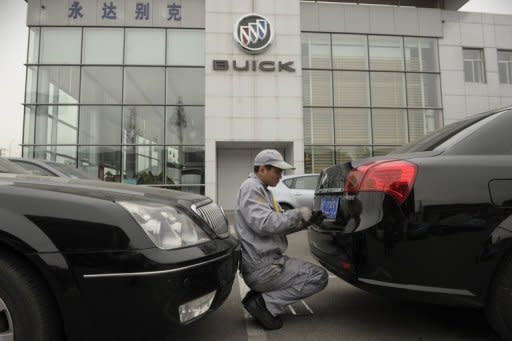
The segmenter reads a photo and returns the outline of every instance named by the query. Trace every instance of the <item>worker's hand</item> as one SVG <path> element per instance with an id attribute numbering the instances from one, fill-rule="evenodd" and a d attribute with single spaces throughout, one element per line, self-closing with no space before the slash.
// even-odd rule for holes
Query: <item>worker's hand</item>
<path id="1" fill-rule="evenodd" d="M 309 223 L 316 225 L 320 225 L 322 222 L 326 217 L 325 216 L 321 210 L 317 210 L 312 212 L 312 216 L 309 221 Z"/>
<path id="2" fill-rule="evenodd" d="M 299 211 L 301 215 L 303 220 L 307 222 L 311 219 L 312 215 L 312 210 L 308 207 L 301 207 L 300 206 Z"/>

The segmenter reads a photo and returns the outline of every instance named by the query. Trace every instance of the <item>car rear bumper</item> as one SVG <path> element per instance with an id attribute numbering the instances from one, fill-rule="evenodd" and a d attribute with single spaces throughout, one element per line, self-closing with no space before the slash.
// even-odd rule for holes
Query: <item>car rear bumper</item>
<path id="1" fill-rule="evenodd" d="M 95 337 L 103 339 L 163 339 L 170 330 L 198 319 L 221 306 L 230 293 L 238 266 L 240 251 L 239 245 L 231 238 L 227 240 L 219 240 L 193 247 L 176 250 L 149 249 L 125 252 L 66 255 L 72 264 L 78 281 L 80 294 L 90 317 Z M 200 315 L 185 321 L 180 320 L 180 307 L 206 295 L 214 296 L 210 304 Z"/>

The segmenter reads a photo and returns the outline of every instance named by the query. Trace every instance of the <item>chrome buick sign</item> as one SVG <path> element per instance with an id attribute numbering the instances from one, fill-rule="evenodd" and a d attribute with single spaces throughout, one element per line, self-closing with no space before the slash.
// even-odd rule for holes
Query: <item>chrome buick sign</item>
<path id="1" fill-rule="evenodd" d="M 271 44 L 273 37 L 273 29 L 269 21 L 264 16 L 256 14 L 248 14 L 241 17 L 236 23 L 234 31 L 234 38 L 246 53 L 257 54 L 262 52 Z"/>

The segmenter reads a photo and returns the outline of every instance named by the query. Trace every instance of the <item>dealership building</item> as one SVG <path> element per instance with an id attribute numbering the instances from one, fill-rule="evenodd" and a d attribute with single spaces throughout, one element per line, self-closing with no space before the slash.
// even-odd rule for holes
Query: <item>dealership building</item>
<path id="1" fill-rule="evenodd" d="M 427 133 L 472 114 L 512 104 L 512 16 L 456 12 L 467 0 L 423 0 L 323 1 L 271 0 L 28 0 L 27 23 L 29 31 L 24 119 L 23 156 L 53 160 L 74 165 L 105 180 L 136 184 L 159 185 L 208 195 L 232 210 L 239 185 L 251 170 L 254 155 L 263 148 L 277 148 L 296 168 L 295 173 L 315 173 L 330 165 L 353 159 L 384 154 Z"/>

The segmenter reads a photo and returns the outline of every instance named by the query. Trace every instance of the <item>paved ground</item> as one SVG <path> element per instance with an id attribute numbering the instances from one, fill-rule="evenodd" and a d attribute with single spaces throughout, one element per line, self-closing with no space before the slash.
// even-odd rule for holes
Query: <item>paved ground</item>
<path id="1" fill-rule="evenodd" d="M 283 316 L 284 327 L 278 331 L 266 332 L 257 326 L 242 308 L 240 301 L 246 290 L 244 283 L 237 280 L 227 301 L 220 309 L 194 324 L 181 329 L 169 336 L 168 340 L 184 339 L 195 340 L 333 340 L 499 340 L 498 336 L 490 329 L 482 313 L 477 310 L 447 307 L 391 300 L 364 292 L 347 284 L 332 274 L 327 288 L 318 294 L 294 305 L 292 310 Z M 288 255 L 315 262 L 308 251 L 306 231 L 289 236 L 290 243 Z"/>

